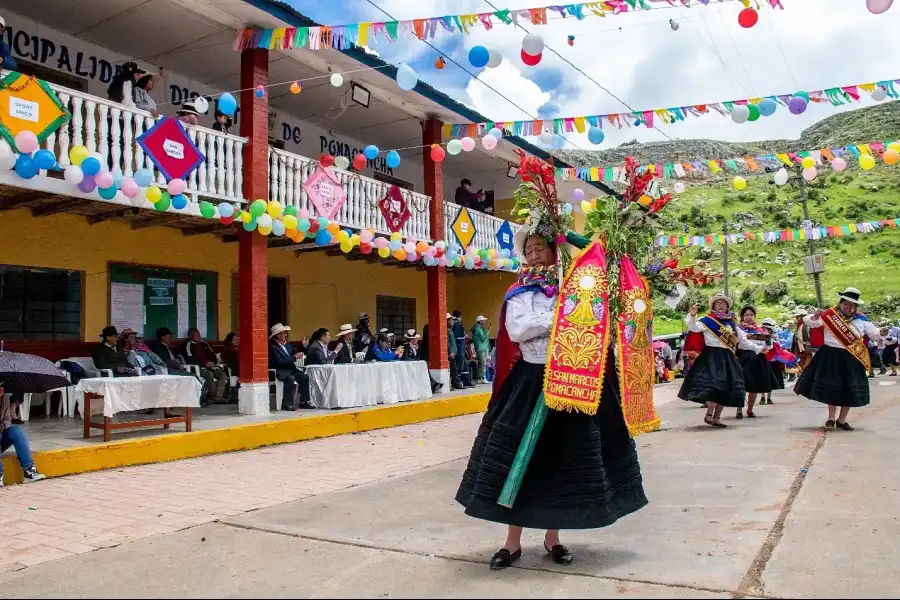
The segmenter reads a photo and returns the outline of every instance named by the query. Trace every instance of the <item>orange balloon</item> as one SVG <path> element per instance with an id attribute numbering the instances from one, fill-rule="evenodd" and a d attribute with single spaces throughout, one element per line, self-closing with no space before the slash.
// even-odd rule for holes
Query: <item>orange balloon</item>
<path id="1" fill-rule="evenodd" d="M 889 165 L 893 165 L 897 164 L 898 160 L 900 160 L 900 153 L 894 150 L 890 150 L 885 151 L 883 157 L 884 162 Z"/>
<path id="2" fill-rule="evenodd" d="M 290 92 L 295 95 L 300 94 L 302 90 L 300 83 L 295 81 L 291 84 L 290 88 Z"/>
<path id="3" fill-rule="evenodd" d="M 428 243 L 424 241 L 419 241 L 416 245 L 416 249 L 417 253 L 422 254 L 424 254 L 428 249 Z"/>
<path id="4" fill-rule="evenodd" d="M 401 261 L 405 261 L 407 258 L 407 253 L 402 247 L 398 250 L 393 252 L 393 257 L 398 260 Z"/>
<path id="5" fill-rule="evenodd" d="M 328 225 L 326 229 L 332 236 L 336 236 L 339 232 L 340 231 L 340 227 L 338 223 L 331 221 Z"/>

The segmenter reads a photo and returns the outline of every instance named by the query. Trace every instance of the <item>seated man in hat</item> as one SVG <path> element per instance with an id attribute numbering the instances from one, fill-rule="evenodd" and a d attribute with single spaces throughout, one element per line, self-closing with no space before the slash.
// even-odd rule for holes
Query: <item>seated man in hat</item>
<path id="1" fill-rule="evenodd" d="M 334 362 L 336 364 L 351 364 L 354 362 L 353 343 L 353 335 L 356 331 L 351 324 L 343 324 L 340 328 L 338 335 L 339 346 L 337 348 L 337 356 Z"/>
<path id="2" fill-rule="evenodd" d="M 418 342 L 422 339 L 415 329 L 408 329 L 405 336 L 407 341 L 404 345 L 401 360 L 406 361 L 424 361 L 425 359 L 422 353 L 422 345 Z M 431 384 L 432 393 L 439 391 L 442 387 L 441 383 L 435 380 L 429 372 L 429 377 Z"/>
<path id="3" fill-rule="evenodd" d="M 297 367 L 296 361 L 304 357 L 304 353 L 295 350 L 288 342 L 288 332 L 292 329 L 278 322 L 270 331 L 269 354 L 269 369 L 274 369 L 277 380 L 283 382 L 285 395 L 282 410 L 296 410 L 298 406 L 298 395 L 300 405 L 309 405 L 309 377 Z"/>
<path id="4" fill-rule="evenodd" d="M 136 376 L 138 373 L 136 369 L 129 365 L 124 354 L 118 350 L 118 341 L 119 335 L 116 327 L 112 326 L 108 326 L 103 329 L 100 337 L 102 341 L 101 345 L 92 350 L 92 358 L 96 368 L 102 370 L 111 370 L 114 377 Z"/>
<path id="5" fill-rule="evenodd" d="M 209 344 L 203 340 L 198 328 L 191 328 L 188 332 L 189 339 L 185 347 L 186 356 L 189 363 L 199 366 L 201 376 L 205 383 L 204 386 L 206 394 L 207 402 L 218 404 L 227 403 L 226 392 L 228 388 L 229 378 L 223 367 L 217 364 L 216 355 Z"/>
<path id="6" fill-rule="evenodd" d="M 160 327 L 156 333 L 156 341 L 150 342 L 148 346 L 150 350 L 162 359 L 169 373 L 177 371 L 183 371 L 183 364 L 179 357 L 180 353 L 174 343 L 172 332 L 166 327 Z"/>
<path id="7" fill-rule="evenodd" d="M 367 352 L 369 347 L 374 340 L 374 335 L 369 326 L 369 315 L 364 312 L 359 315 L 359 321 L 355 333 L 353 343 L 353 353 Z"/>

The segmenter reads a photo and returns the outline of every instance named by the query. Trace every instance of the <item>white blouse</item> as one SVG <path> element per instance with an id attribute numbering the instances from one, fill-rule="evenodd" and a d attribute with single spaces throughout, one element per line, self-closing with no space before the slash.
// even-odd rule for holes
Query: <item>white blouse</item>
<path id="1" fill-rule="evenodd" d="M 697 319 L 696 315 L 688 314 L 685 320 L 688 330 L 694 332 L 703 333 L 706 346 L 721 348 L 727 348 L 719 339 L 719 338 Z M 743 329 L 737 326 L 736 331 L 738 339 L 738 349 L 752 351 L 758 353 L 763 353 L 769 351 L 767 346 L 748 339 Z"/>
<path id="2" fill-rule="evenodd" d="M 876 342 L 880 340 L 881 336 L 878 328 L 868 321 L 861 319 L 854 319 L 847 324 L 861 337 L 864 335 L 868 336 L 871 340 Z M 824 341 L 825 345 L 835 348 L 844 348 L 842 344 L 838 341 L 828 328 L 824 328 Z M 806 315 L 803 320 L 808 327 L 813 328 L 824 327 L 824 322 L 820 319 L 814 318 L 814 315 Z"/>
<path id="3" fill-rule="evenodd" d="M 549 298 L 542 292 L 523 292 L 507 301 L 505 317 L 505 325 L 509 336 L 512 342 L 518 343 L 524 360 L 534 364 L 545 364 L 549 342 L 549 338 L 554 316 L 556 300 L 556 295 Z"/>

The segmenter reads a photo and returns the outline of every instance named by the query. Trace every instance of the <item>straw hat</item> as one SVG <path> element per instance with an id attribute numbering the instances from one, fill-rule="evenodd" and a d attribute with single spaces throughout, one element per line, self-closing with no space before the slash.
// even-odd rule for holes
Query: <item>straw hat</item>
<path id="1" fill-rule="evenodd" d="M 727 302 L 728 310 L 732 310 L 731 309 L 733 305 L 733 301 L 730 297 L 725 294 L 720 292 L 712 296 L 709 301 L 709 308 L 711 311 L 716 301 L 720 300 L 724 300 Z"/>
<path id="2" fill-rule="evenodd" d="M 292 327 L 286 326 L 281 323 L 277 323 L 271 327 L 269 339 L 283 332 L 290 331 Z"/>
<path id="3" fill-rule="evenodd" d="M 858 289 L 851 287 L 847 287 L 844 291 L 838 293 L 838 298 L 849 301 L 859 305 L 864 304 L 864 302 L 860 299 L 861 293 Z"/>
<path id="4" fill-rule="evenodd" d="M 476 318 L 476 322 L 482 322 L 486 320 L 486 317 L 482 315 L 480 315 Z"/>
<path id="5" fill-rule="evenodd" d="M 766 318 L 762 320 L 761 325 L 763 327 L 775 328 L 776 326 L 775 320 L 770 318 Z"/>
<path id="6" fill-rule="evenodd" d="M 350 324 L 344 324 L 339 327 L 338 336 L 342 336 L 348 334 L 353 333 L 358 330 Z"/>
<path id="7" fill-rule="evenodd" d="M 809 314 L 807 310 L 805 308 L 801 307 L 795 307 L 792 312 L 791 316 L 796 317 L 800 317 L 805 316 Z"/>

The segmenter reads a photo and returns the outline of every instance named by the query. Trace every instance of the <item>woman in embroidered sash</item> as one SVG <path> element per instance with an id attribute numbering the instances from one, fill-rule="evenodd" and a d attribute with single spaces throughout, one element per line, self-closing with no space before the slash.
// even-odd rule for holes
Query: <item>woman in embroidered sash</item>
<path id="1" fill-rule="evenodd" d="M 731 312 L 733 300 L 724 294 L 718 293 L 711 298 L 709 303 L 710 313 L 701 319 L 697 318 L 698 306 L 692 306 L 686 320 L 689 335 L 702 336 L 703 350 L 686 375 L 678 395 L 681 399 L 702 404 L 706 403 L 707 409 L 704 422 L 712 427 L 721 428 L 727 427 L 720 419 L 725 406 L 740 409 L 744 406 L 745 396 L 743 373 L 735 354 L 738 345 L 748 343 L 742 330 L 737 327 L 735 314 Z"/>
<path id="2" fill-rule="evenodd" d="M 744 388 L 747 393 L 747 406 L 746 413 L 748 418 L 755 418 L 754 408 L 758 394 L 766 395 L 772 392 L 772 372 L 765 354 L 768 349 L 765 341 L 771 339 L 770 334 L 756 324 L 756 309 L 751 304 L 741 308 L 739 328 L 744 332 L 744 337 L 738 342 L 737 357 L 741 365 L 744 382 Z M 737 408 L 736 418 L 743 419 L 742 409 Z"/>
<path id="3" fill-rule="evenodd" d="M 860 299 L 861 292 L 855 288 L 849 287 L 838 294 L 839 300 L 837 306 L 823 311 L 819 309 L 804 318 L 804 324 L 811 329 L 824 328 L 824 343 L 814 355 L 811 361 L 799 378 L 794 388 L 795 393 L 828 405 L 828 418 L 825 424 L 826 429 L 835 427 L 848 431 L 854 430 L 847 421 L 850 408 L 867 406 L 870 401 L 868 352 L 864 340 L 864 335 L 874 341 L 880 340 L 882 334 L 865 316 L 857 311 L 857 307 L 863 303 Z"/>
<path id="4" fill-rule="evenodd" d="M 506 569 L 521 557 L 521 536 L 524 528 L 545 529 L 544 547 L 553 561 L 564 566 L 572 562 L 572 553 L 560 542 L 559 529 L 585 529 L 605 527 L 646 505 L 636 448 L 623 418 L 614 358 L 608 355 L 600 405 L 596 415 L 550 409 L 512 509 L 497 503 L 537 402 L 543 400 L 542 391 L 546 368 L 547 354 L 559 285 L 556 274 L 556 251 L 554 241 L 540 235 L 516 235 L 517 252 L 529 265 L 520 272 L 519 281 L 508 291 L 502 308 L 497 341 L 497 375 L 490 403 L 480 427 L 456 498 L 469 516 L 508 525 L 507 541 L 489 562 L 492 569 Z"/>

